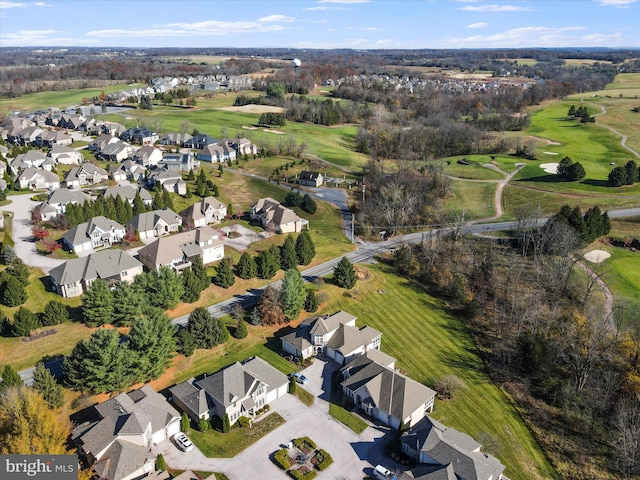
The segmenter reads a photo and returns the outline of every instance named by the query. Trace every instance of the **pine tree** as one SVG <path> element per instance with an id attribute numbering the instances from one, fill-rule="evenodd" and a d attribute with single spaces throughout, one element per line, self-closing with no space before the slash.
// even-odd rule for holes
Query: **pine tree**
<path id="1" fill-rule="evenodd" d="M 334 276 L 333 278 L 334 284 L 342 288 L 349 289 L 354 287 L 357 279 L 355 269 L 353 265 L 345 255 L 338 263 L 334 269 Z"/>
<path id="2" fill-rule="evenodd" d="M 243 279 L 250 279 L 256 277 L 257 273 L 257 266 L 255 261 L 252 255 L 245 251 L 241 256 L 235 268 L 237 276 Z"/>
<path id="3" fill-rule="evenodd" d="M 163 455 L 161 454 L 157 454 L 155 464 L 155 469 L 158 471 L 166 471 L 167 467 L 166 462 Z"/>
<path id="4" fill-rule="evenodd" d="M 183 354 L 187 357 L 190 357 L 195 352 L 196 346 L 193 336 L 187 329 L 183 328 L 178 331 L 177 338 L 177 351 Z"/>
<path id="5" fill-rule="evenodd" d="M 298 317 L 304 306 L 305 292 L 304 280 L 298 270 L 294 268 L 286 271 L 282 284 L 279 297 L 279 301 L 286 319 L 288 320 L 292 320 Z"/>
<path id="6" fill-rule="evenodd" d="M 20 307 L 14 315 L 12 329 L 14 336 L 21 337 L 26 337 L 30 335 L 32 331 L 40 327 L 41 325 L 40 321 L 37 315 L 24 307 Z"/>
<path id="7" fill-rule="evenodd" d="M 116 287 L 113 293 L 113 309 L 112 320 L 115 325 L 122 326 L 129 326 L 140 317 L 145 300 L 139 288 L 135 284 L 131 284 L 127 282 L 120 282 Z"/>
<path id="8" fill-rule="evenodd" d="M 630 160 L 624 166 L 626 174 L 626 180 L 625 184 L 632 185 L 638 182 L 640 174 L 638 164 L 634 160 Z"/>
<path id="9" fill-rule="evenodd" d="M 33 374 L 33 382 L 32 387 L 40 392 L 45 401 L 53 408 L 58 408 L 62 406 L 64 402 L 64 396 L 62 388 L 56 381 L 55 377 L 51 374 L 50 370 L 45 367 L 44 363 L 41 361 L 36 364 Z"/>
<path id="10" fill-rule="evenodd" d="M 151 271 L 147 276 L 147 296 L 151 305 L 161 308 L 165 310 L 173 308 L 179 303 L 183 293 L 183 286 L 182 281 L 178 275 L 170 267 L 162 266 L 157 270 Z"/>
<path id="11" fill-rule="evenodd" d="M 246 324 L 243 319 L 240 319 L 237 324 L 235 330 L 235 338 L 240 339 L 246 338 L 248 335 L 248 330 Z"/>
<path id="12" fill-rule="evenodd" d="M 181 277 L 183 284 L 183 293 L 181 298 L 183 302 L 188 303 L 192 303 L 197 301 L 200 297 L 201 290 L 200 288 L 200 284 L 192 270 L 192 269 L 188 268 L 182 271 Z"/>
<path id="13" fill-rule="evenodd" d="M 165 206 L 165 208 L 168 208 L 172 210 L 174 209 L 173 201 L 171 195 L 168 190 L 164 189 L 163 190 L 163 202 Z"/>
<path id="14" fill-rule="evenodd" d="M 196 348 L 201 348 L 206 349 L 211 348 L 215 345 L 214 340 L 214 333 L 213 320 L 209 312 L 204 307 L 197 307 L 189 316 L 186 329 L 192 336 Z"/>
<path id="15" fill-rule="evenodd" d="M 222 288 L 228 288 L 235 283 L 235 277 L 231 268 L 230 264 L 230 260 L 225 258 L 220 261 L 216 269 L 216 275 L 213 279 L 214 284 Z"/>
<path id="16" fill-rule="evenodd" d="M 30 273 L 28 268 L 21 259 L 16 257 L 11 263 L 7 270 L 8 273 L 15 278 L 25 287 L 29 285 L 29 279 Z"/>
<path id="17" fill-rule="evenodd" d="M 292 235 L 288 235 L 285 239 L 284 243 L 280 250 L 280 263 L 281 269 L 286 271 L 290 269 L 295 268 L 298 264 L 298 260 L 295 247 L 295 241 Z"/>
<path id="18" fill-rule="evenodd" d="M 91 337 L 76 344 L 71 354 L 63 360 L 63 368 L 65 380 L 71 389 L 82 391 L 88 391 L 94 393 L 101 393 L 119 391 L 133 383 L 133 377 L 131 369 L 131 355 L 126 344 L 120 342 L 120 336 L 116 329 L 98 329 Z"/>
<path id="19" fill-rule="evenodd" d="M 301 208 L 306 212 L 310 214 L 314 214 L 317 210 L 317 205 L 315 201 L 309 194 L 305 194 L 302 201 Z"/>
<path id="20" fill-rule="evenodd" d="M 90 326 L 95 327 L 110 323 L 113 319 L 114 306 L 113 303 L 113 295 L 106 283 L 99 278 L 94 280 L 83 296 L 82 299 L 82 312 L 85 323 Z"/>
<path id="21" fill-rule="evenodd" d="M 256 262 L 258 267 L 258 277 L 262 279 L 271 279 L 277 272 L 280 266 L 278 260 L 273 253 L 272 249 L 266 249 L 259 252 L 258 257 Z"/>
<path id="22" fill-rule="evenodd" d="M 312 313 L 317 311 L 318 307 L 318 301 L 314 291 L 312 290 L 308 290 L 306 294 L 304 306 L 304 310 L 309 313 Z"/>
<path id="23" fill-rule="evenodd" d="M 69 313 L 66 306 L 57 300 L 53 300 L 48 302 L 43 311 L 41 318 L 41 323 L 46 326 L 49 326 L 63 323 L 69 319 Z"/>
<path id="24" fill-rule="evenodd" d="M 140 215 L 142 213 L 146 212 L 146 207 L 142 199 L 139 191 L 135 194 L 133 205 L 133 210 L 132 212 L 134 216 Z"/>
<path id="25" fill-rule="evenodd" d="M 298 260 L 298 265 L 308 265 L 312 261 L 315 256 L 315 246 L 307 229 L 303 231 L 298 237 L 296 241 L 296 252 Z"/>
<path id="26" fill-rule="evenodd" d="M 585 177 L 586 173 L 583 167 L 580 162 L 574 162 L 569 168 L 567 174 L 567 178 L 571 181 L 580 181 Z"/>
<path id="27" fill-rule="evenodd" d="M 156 210 L 161 210 L 165 208 L 164 197 L 162 192 L 161 191 L 157 191 L 154 195 L 153 200 L 153 209 Z"/>
<path id="28" fill-rule="evenodd" d="M 625 167 L 621 166 L 615 166 L 611 171 L 608 176 L 608 180 L 611 185 L 615 187 L 619 187 L 627 184 L 628 179 L 627 178 L 627 171 Z"/>
<path id="29" fill-rule="evenodd" d="M 151 308 L 143 317 L 134 322 L 129 335 L 128 347 L 133 354 L 132 359 L 137 382 L 145 382 L 157 378 L 164 373 L 170 364 L 173 353 L 176 349 L 175 335 L 177 328 L 161 309 Z"/>
<path id="30" fill-rule="evenodd" d="M 230 431 L 231 427 L 229 416 L 228 414 L 225 414 L 223 418 L 222 427 L 223 433 L 227 433 Z"/>
<path id="31" fill-rule="evenodd" d="M 192 261 L 192 265 L 191 268 L 194 274 L 197 279 L 200 290 L 201 291 L 207 288 L 211 285 L 211 279 L 208 274 L 200 256 L 196 256 Z"/>
<path id="32" fill-rule="evenodd" d="M 23 304 L 27 299 L 27 294 L 24 287 L 19 280 L 11 276 L 9 276 L 4 283 L 4 289 L 2 297 L 2 304 L 3 304 L 9 307 L 14 307 Z"/>
<path id="33" fill-rule="evenodd" d="M 181 420 L 181 428 L 182 432 L 188 432 L 190 429 L 190 421 L 187 413 L 185 411 L 182 415 Z"/>
<path id="34" fill-rule="evenodd" d="M 0 392 L 11 387 L 24 385 L 24 383 L 18 372 L 9 365 L 6 365 L 2 372 L 2 382 L 0 382 Z"/>
<path id="35" fill-rule="evenodd" d="M 292 374 L 290 377 L 288 388 L 288 393 L 291 394 L 295 395 L 297 390 L 297 383 L 295 378 Z"/>
<path id="36" fill-rule="evenodd" d="M 556 171 L 559 176 L 564 178 L 568 176 L 569 169 L 573 163 L 573 162 L 570 157 L 566 156 L 559 162 L 559 163 Z"/>

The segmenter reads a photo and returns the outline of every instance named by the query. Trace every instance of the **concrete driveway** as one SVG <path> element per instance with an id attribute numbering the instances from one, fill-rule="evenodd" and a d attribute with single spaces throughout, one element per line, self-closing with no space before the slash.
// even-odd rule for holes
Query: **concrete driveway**
<path id="1" fill-rule="evenodd" d="M 41 268 L 44 272 L 48 274 L 49 270 L 63 263 L 63 260 L 54 259 L 38 254 L 36 250 L 35 244 L 31 239 L 32 235 L 31 228 L 31 210 L 40 203 L 30 199 L 34 195 L 34 191 L 27 194 L 12 195 L 7 198 L 12 202 L 1 209 L 13 213 L 12 229 L 13 229 L 12 235 L 15 244 L 14 249 L 17 255 L 23 262 L 29 266 Z"/>
<path id="2" fill-rule="evenodd" d="M 318 479 L 362 479 L 376 465 L 383 460 L 383 437 L 389 430 L 382 427 L 369 427 L 362 434 L 357 434 L 329 415 L 327 402 L 321 398 L 317 398 L 311 407 L 307 407 L 291 395 L 287 395 L 271 404 L 272 409 L 286 419 L 286 423 L 264 437 L 233 458 L 226 459 L 205 457 L 195 448 L 189 452 L 180 452 L 168 439 L 157 446 L 157 451 L 163 453 L 167 463 L 171 468 L 218 472 L 223 472 L 232 480 L 244 480 L 259 477 L 267 479 L 285 479 L 290 477 L 271 461 L 272 454 L 294 438 L 308 436 L 333 457 L 334 462 L 325 472 L 319 472 Z M 329 393 L 323 390 L 323 382 L 318 379 L 319 375 L 325 368 L 325 362 L 317 359 L 312 366 L 304 371 L 309 380 L 305 387 L 310 391 L 319 391 L 322 396 Z"/>

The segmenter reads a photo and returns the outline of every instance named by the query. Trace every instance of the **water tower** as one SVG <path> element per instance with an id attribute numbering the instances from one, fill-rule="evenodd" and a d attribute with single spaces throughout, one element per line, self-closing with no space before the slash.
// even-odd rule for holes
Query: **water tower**
<path id="1" fill-rule="evenodd" d="M 296 58 L 292 60 L 292 65 L 293 65 L 295 69 L 296 77 L 298 77 L 299 69 L 301 62 L 299 59 Z"/>

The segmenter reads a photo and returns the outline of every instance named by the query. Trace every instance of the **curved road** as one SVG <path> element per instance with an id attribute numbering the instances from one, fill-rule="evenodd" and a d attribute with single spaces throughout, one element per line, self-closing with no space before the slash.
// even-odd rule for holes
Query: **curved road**
<path id="1" fill-rule="evenodd" d="M 613 133 L 621 137 L 621 143 L 620 141 L 621 146 L 634 155 L 638 158 L 640 158 L 640 154 L 634 150 L 630 147 L 626 145 L 628 138 L 627 136 L 619 132 L 613 128 L 607 125 L 601 123 L 596 120 L 596 124 L 611 131 Z M 602 115 L 607 113 L 605 106 L 600 105 L 602 112 L 593 116 L 597 116 Z"/>

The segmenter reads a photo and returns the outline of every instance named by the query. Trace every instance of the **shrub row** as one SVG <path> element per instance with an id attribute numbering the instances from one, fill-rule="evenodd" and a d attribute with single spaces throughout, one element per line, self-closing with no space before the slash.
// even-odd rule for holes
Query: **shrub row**
<path id="1" fill-rule="evenodd" d="M 300 479 L 309 480 L 313 479 L 317 476 L 317 472 L 314 470 L 309 470 L 308 472 L 304 473 L 303 473 L 298 470 L 288 470 L 288 472 L 287 472 L 293 479 L 300 480 Z"/>
<path id="2" fill-rule="evenodd" d="M 318 461 L 316 468 L 321 471 L 322 471 L 329 467 L 333 462 L 331 455 L 323 449 L 319 449 L 316 454 L 316 457 Z"/>
<path id="3" fill-rule="evenodd" d="M 289 461 L 288 453 L 287 449 L 284 448 L 277 451 L 274 455 L 274 460 L 276 464 L 284 470 L 288 470 L 292 465 Z"/>
<path id="4" fill-rule="evenodd" d="M 317 448 L 315 442 L 308 437 L 304 436 L 306 437 L 302 437 L 294 439 L 293 442 L 296 447 L 300 449 L 304 448 L 306 443 L 307 448 L 309 448 L 312 450 Z"/>

